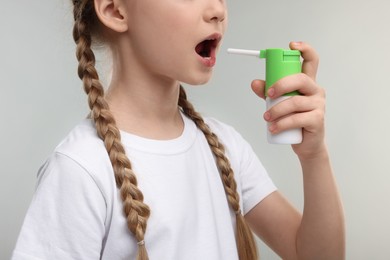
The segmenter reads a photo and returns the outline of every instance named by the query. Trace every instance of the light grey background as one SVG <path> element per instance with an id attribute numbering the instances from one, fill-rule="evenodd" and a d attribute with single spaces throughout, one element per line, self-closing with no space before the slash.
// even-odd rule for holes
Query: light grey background
<path id="1" fill-rule="evenodd" d="M 247 0 L 243 1 L 229 1 L 230 13 L 230 27 L 226 35 L 213 80 L 206 86 L 189 89 L 190 98 L 199 110 L 206 115 L 214 116 L 234 126 L 253 146 L 279 188 L 298 208 L 302 208 L 302 190 L 300 169 L 296 157 L 288 146 L 268 145 L 265 140 L 265 125 L 262 119 L 265 104 L 251 92 L 249 85 L 253 78 L 264 78 L 264 61 L 249 57 L 228 56 L 224 50 L 229 47 L 256 49 L 276 47 L 288 48 L 288 41 L 307 41 L 316 48 L 321 58 L 318 81 L 327 91 L 327 138 L 335 172 L 345 208 L 347 232 L 347 259 L 390 259 L 390 207 L 388 201 L 390 194 L 390 115 L 390 81 L 390 27 L 390 1 L 384 0 L 362 1 L 358 0 L 296 1 Z M 0 124 L 0 177 L 0 259 L 9 259 L 25 214 L 33 193 L 38 169 L 48 155 L 71 128 L 87 114 L 86 98 L 76 74 L 76 63 L 71 35 L 72 18 L 69 0 L 48 0 L 34 1 L 2 1 L 0 21 L 0 109 L 1 113 Z M 260 243 L 262 259 L 279 259 L 265 246 Z"/>

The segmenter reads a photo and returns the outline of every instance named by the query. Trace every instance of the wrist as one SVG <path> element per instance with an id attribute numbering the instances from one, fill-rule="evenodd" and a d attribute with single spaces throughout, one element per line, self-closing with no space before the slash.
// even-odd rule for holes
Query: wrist
<path id="1" fill-rule="evenodd" d="M 320 176 L 324 174 L 326 175 L 331 174 L 333 173 L 329 154 L 327 149 L 325 145 L 323 148 L 314 152 L 309 155 L 302 156 L 298 156 L 302 169 L 302 171 L 303 175 L 307 177 L 311 176 L 315 176 L 316 180 Z"/>
<path id="2" fill-rule="evenodd" d="M 317 145 L 315 149 L 311 149 L 307 151 L 302 151 L 298 152 L 296 151 L 298 157 L 301 163 L 307 162 L 311 162 L 321 160 L 329 160 L 329 155 L 327 147 L 325 143 L 320 144 L 322 145 Z"/>

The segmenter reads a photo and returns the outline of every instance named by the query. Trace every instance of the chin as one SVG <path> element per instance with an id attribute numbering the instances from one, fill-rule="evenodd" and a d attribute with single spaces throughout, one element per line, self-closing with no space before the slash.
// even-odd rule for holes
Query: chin
<path id="1" fill-rule="evenodd" d="M 206 74 L 203 73 L 199 75 L 194 75 L 193 77 L 189 78 L 186 79 L 181 81 L 182 82 L 191 85 L 195 86 L 202 85 L 203 85 L 209 82 L 211 78 L 212 74 L 211 72 Z"/>

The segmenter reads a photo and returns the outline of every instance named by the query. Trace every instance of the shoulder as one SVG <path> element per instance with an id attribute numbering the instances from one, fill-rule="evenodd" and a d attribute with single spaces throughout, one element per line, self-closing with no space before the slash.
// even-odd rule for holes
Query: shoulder
<path id="1" fill-rule="evenodd" d="M 204 119 L 206 124 L 210 127 L 211 131 L 217 136 L 221 143 L 222 143 L 229 149 L 240 150 L 245 148 L 246 149 L 250 146 L 248 143 L 236 129 L 230 125 L 227 124 L 218 120 L 218 119 L 211 117 L 205 117 Z"/>
<path id="2" fill-rule="evenodd" d="M 233 166 L 235 165 L 241 167 L 246 164 L 256 156 L 250 144 L 243 138 L 241 134 L 236 131 L 233 127 L 212 117 L 205 117 L 205 123 L 209 126 L 211 130 L 217 137 L 220 143 L 224 146 L 227 156 L 231 162 Z"/>
<path id="3" fill-rule="evenodd" d="M 242 196 L 244 213 L 246 213 L 266 197 L 277 189 L 269 176 L 266 170 L 249 143 L 231 126 L 224 123 L 214 118 L 205 118 L 205 121 L 220 141 L 225 147 L 227 155 L 232 165 L 234 171 L 238 186 Z"/>
<path id="4" fill-rule="evenodd" d="M 96 168 L 102 165 L 101 159 L 105 160 L 103 155 L 104 147 L 93 132 L 93 126 L 85 121 L 75 127 L 59 145 L 39 170 L 38 179 L 34 196 L 27 213 L 16 245 L 13 259 L 30 259 L 34 257 L 44 259 L 97 259 L 102 249 L 102 242 L 108 232 L 109 224 L 112 218 L 115 195 L 114 181 L 110 181 L 110 175 Z"/>
<path id="5" fill-rule="evenodd" d="M 78 157 L 85 158 L 98 155 L 102 156 L 105 153 L 100 153 L 104 147 L 103 141 L 98 137 L 94 126 L 92 121 L 86 118 L 73 128 L 70 132 L 60 143 L 55 149 L 55 152 L 70 156 L 71 157 Z"/>
<path id="6" fill-rule="evenodd" d="M 39 179 L 46 178 L 44 176 L 54 172 L 58 172 L 71 178 L 83 178 L 90 179 L 92 183 L 97 186 L 105 198 L 112 188 L 110 183 L 114 183 L 112 167 L 106 150 L 103 142 L 98 136 L 91 120 L 85 119 L 73 128 L 70 132 L 55 149 L 53 153 L 41 168 L 39 174 Z"/>
<path id="7" fill-rule="evenodd" d="M 102 164 L 109 163 L 109 158 L 103 142 L 98 136 L 95 128 L 92 121 L 88 119 L 85 119 L 73 128 L 71 131 L 54 150 L 54 154 L 59 154 L 67 157 L 73 160 L 84 167 L 90 172 L 97 168 L 95 165 L 99 165 L 100 168 Z"/>
<path id="8" fill-rule="evenodd" d="M 234 128 L 231 126 L 213 117 L 204 117 L 205 122 L 210 126 L 213 130 L 221 132 L 232 132 L 232 131 L 236 132 Z"/>

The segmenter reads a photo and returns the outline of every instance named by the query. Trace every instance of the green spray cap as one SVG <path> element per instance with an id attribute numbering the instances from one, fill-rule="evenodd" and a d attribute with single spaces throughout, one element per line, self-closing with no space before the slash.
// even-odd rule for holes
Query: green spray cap
<path id="1" fill-rule="evenodd" d="M 290 75 L 300 73 L 301 71 L 301 63 L 300 59 L 301 53 L 297 50 L 273 49 L 260 50 L 260 58 L 266 59 L 266 87 L 265 92 L 266 94 L 269 88 L 277 81 L 282 78 Z M 284 94 L 288 96 L 300 94 L 296 91 Z"/>
<path id="2" fill-rule="evenodd" d="M 271 85 L 272 86 L 275 82 L 284 77 L 301 72 L 301 63 L 300 59 L 301 53 L 297 50 L 292 50 L 273 48 L 275 49 L 269 49 L 258 51 L 245 50 L 235 49 L 228 49 L 229 53 L 246 55 L 255 56 L 266 59 L 266 82 L 265 95 Z M 296 91 L 293 92 L 287 93 L 284 95 L 288 96 L 300 94 Z"/>

